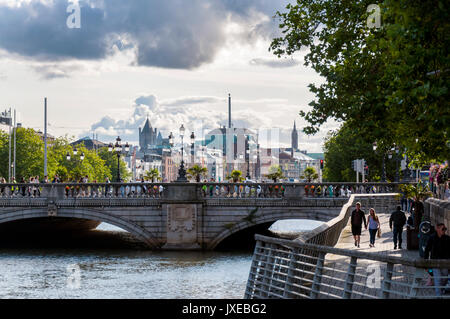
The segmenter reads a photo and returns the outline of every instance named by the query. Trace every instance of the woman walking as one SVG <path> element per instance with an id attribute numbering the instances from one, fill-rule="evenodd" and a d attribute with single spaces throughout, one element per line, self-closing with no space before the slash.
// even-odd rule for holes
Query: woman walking
<path id="1" fill-rule="evenodd" d="M 368 219 L 370 238 L 370 247 L 375 247 L 375 240 L 377 232 L 380 227 L 380 224 L 378 216 L 376 214 L 374 209 L 372 208 L 370 208 L 370 210 Z"/>

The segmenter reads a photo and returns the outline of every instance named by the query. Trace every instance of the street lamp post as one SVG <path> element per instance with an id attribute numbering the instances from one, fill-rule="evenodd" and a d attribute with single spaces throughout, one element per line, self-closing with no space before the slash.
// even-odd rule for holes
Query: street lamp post
<path id="1" fill-rule="evenodd" d="M 193 131 L 190 137 L 191 141 L 191 162 L 192 164 L 190 165 L 194 165 L 195 159 L 195 136 Z"/>
<path id="2" fill-rule="evenodd" d="M 409 165 L 409 161 L 410 163 L 408 155 L 405 155 L 405 165 L 404 176 L 404 180 L 409 180 L 411 172 L 410 173 Z"/>
<path id="3" fill-rule="evenodd" d="M 125 153 L 128 153 L 130 148 L 128 142 L 125 145 L 121 144 L 121 140 L 120 137 L 117 137 L 116 142 L 114 145 L 111 142 L 108 147 L 108 151 L 112 153 L 115 152 L 117 156 L 117 182 L 119 183 L 121 182 L 120 171 L 120 157 L 123 151 L 125 151 Z"/>
<path id="4" fill-rule="evenodd" d="M 398 182 L 399 182 L 399 147 L 397 146 L 395 146 L 396 162 L 396 170 L 395 181 Z"/>
<path id="5" fill-rule="evenodd" d="M 182 153 L 182 157 L 181 164 L 179 170 L 179 175 L 177 179 L 177 182 L 185 183 L 188 182 L 186 176 L 186 171 L 184 165 L 184 137 L 185 129 L 183 124 L 182 124 L 179 130 L 181 139 L 182 139 L 182 147 L 181 149 Z M 171 132 L 169 139 L 172 140 L 172 145 L 173 143 L 173 136 Z"/>
<path id="6" fill-rule="evenodd" d="M 72 159 L 72 158 L 69 152 L 67 152 L 66 157 L 67 161 L 71 161 Z M 84 152 L 80 154 L 80 160 L 83 161 L 85 157 L 85 156 Z M 78 150 L 75 148 L 73 151 L 73 155 L 76 156 L 78 154 Z"/>
<path id="7" fill-rule="evenodd" d="M 386 177 L 385 160 L 386 154 L 387 153 L 383 152 L 382 157 L 382 175 L 381 180 L 382 182 L 386 182 Z M 373 149 L 375 153 L 377 149 L 377 142 L 374 142 L 373 145 Z"/>
<path id="8" fill-rule="evenodd" d="M 246 145 L 246 154 L 247 166 L 247 170 L 246 179 L 249 180 L 251 179 L 250 172 L 250 158 L 249 141 L 249 136 L 247 136 Z"/>

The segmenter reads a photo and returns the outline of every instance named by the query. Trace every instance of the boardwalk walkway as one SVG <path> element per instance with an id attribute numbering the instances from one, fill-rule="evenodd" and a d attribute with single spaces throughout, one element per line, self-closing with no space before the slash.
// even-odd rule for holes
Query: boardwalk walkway
<path id="1" fill-rule="evenodd" d="M 406 228 L 403 232 L 402 237 L 403 241 L 402 246 L 403 249 L 394 249 L 393 238 L 393 234 L 389 227 L 389 220 L 391 212 L 382 212 L 378 214 L 380 219 L 382 235 L 381 238 L 376 237 L 375 247 L 369 247 L 369 231 L 363 228 L 361 236 L 360 248 L 355 246 L 350 224 L 345 227 L 342 232 L 339 241 L 335 247 L 371 253 L 380 253 L 388 256 L 401 257 L 411 259 L 420 259 L 418 250 L 406 250 Z M 375 260 L 359 260 L 355 269 L 355 277 L 352 289 L 351 298 L 372 298 L 381 297 L 382 293 L 381 280 L 386 274 L 386 264 L 380 263 Z M 321 298 L 339 298 L 343 293 L 349 267 L 351 263 L 350 258 L 337 255 L 327 254 L 325 260 L 326 276 L 321 289 L 323 294 Z M 392 284 L 390 298 L 404 298 L 410 296 L 412 283 L 415 273 L 415 269 L 411 267 L 399 265 L 395 265 L 392 274 L 392 280 L 396 282 Z M 427 287 L 428 276 L 424 270 L 419 276 L 420 278 L 418 284 L 423 288 L 419 290 L 422 297 L 433 297 L 434 293 L 433 289 Z M 363 208 L 368 218 L 368 208 Z"/>
<path id="2" fill-rule="evenodd" d="M 362 228 L 360 248 L 355 247 L 350 224 L 345 227 L 341 234 L 339 241 L 335 247 L 337 248 L 352 249 L 369 252 L 373 252 L 382 253 L 391 256 L 404 257 L 413 259 L 420 258 L 418 250 L 406 250 L 406 226 L 403 232 L 402 237 L 403 241 L 401 250 L 399 249 L 394 250 L 393 238 L 393 234 L 389 227 L 389 220 L 391 212 L 382 212 L 378 214 L 380 221 L 382 234 L 381 238 L 376 237 L 375 247 L 369 247 L 369 231 Z M 362 208 L 366 215 L 366 220 L 368 217 L 368 208 Z"/>

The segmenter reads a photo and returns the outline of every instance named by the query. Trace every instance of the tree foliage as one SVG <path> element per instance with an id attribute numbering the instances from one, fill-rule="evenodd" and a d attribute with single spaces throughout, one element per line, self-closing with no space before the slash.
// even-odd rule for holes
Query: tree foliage
<path id="1" fill-rule="evenodd" d="M 78 181 L 82 177 L 88 176 L 89 181 L 103 182 L 107 177 L 112 178 L 110 166 L 102 157 L 93 150 L 89 150 L 82 144 L 76 146 L 77 150 L 77 155 L 74 154 L 74 148 L 70 144 L 70 140 L 67 136 L 57 138 L 48 144 L 47 153 L 47 171 L 50 181 L 56 174 L 64 181 Z M 44 143 L 42 139 L 33 129 L 17 128 L 16 135 L 16 180 L 20 182 L 23 177 L 27 182 L 30 177 L 39 176 L 41 182 L 44 178 Z M 9 134 L 0 131 L 0 175 L 8 179 Z M 124 167 L 125 176 L 130 175 L 126 169 L 126 165 L 122 160 L 121 171 Z M 70 154 L 70 160 L 67 159 L 67 154 Z M 84 159 L 80 159 L 83 153 Z M 11 145 L 13 149 L 13 138 Z M 11 154 L 13 158 L 13 150 Z"/>
<path id="2" fill-rule="evenodd" d="M 386 176 L 387 180 L 393 181 L 395 176 L 396 162 L 396 158 L 388 159 L 388 150 L 378 147 L 376 151 L 373 150 L 373 145 L 361 134 L 357 128 L 352 127 L 348 124 L 344 124 L 340 129 L 333 132 L 329 132 L 325 140 L 324 147 L 324 155 L 326 164 L 323 170 L 323 179 L 330 182 L 356 182 L 356 173 L 352 168 L 352 161 L 358 159 L 365 159 L 369 169 L 369 175 L 365 177 L 370 181 L 380 181 L 382 174 L 383 156 L 385 156 Z M 399 156 L 403 155 L 399 152 Z"/>
<path id="3" fill-rule="evenodd" d="M 38 176 L 43 177 L 44 169 L 44 144 L 41 138 L 37 135 L 33 129 L 17 128 L 16 133 L 16 180 L 20 180 L 21 176 L 27 179 L 32 176 Z M 9 146 L 9 134 L 2 131 L 0 133 L 0 174 L 8 181 Z M 11 139 L 11 160 L 13 163 L 13 150 L 14 140 L 12 134 Z"/>
<path id="4" fill-rule="evenodd" d="M 345 122 L 351 127 L 358 127 L 361 134 L 377 142 L 381 148 L 387 149 L 394 143 L 406 147 L 409 153 L 423 163 L 432 159 L 443 160 L 450 158 L 450 114 L 448 85 L 450 70 L 448 49 L 450 45 L 449 12 L 444 1 L 425 0 L 421 1 L 387 0 L 380 2 L 381 26 L 377 28 L 370 28 L 366 20 L 372 12 L 367 12 L 367 8 L 374 1 L 342 1 L 298 0 L 296 4 L 286 6 L 287 12 L 277 13 L 283 35 L 273 40 L 271 50 L 278 56 L 291 55 L 303 48 L 308 49 L 304 64 L 311 67 L 325 79 L 323 85 L 310 84 L 309 88 L 316 98 L 310 103 L 310 110 L 299 114 L 310 124 L 303 130 L 308 134 L 314 134 L 330 118 Z"/>
<path id="5" fill-rule="evenodd" d="M 274 183 L 276 183 L 278 179 L 282 179 L 285 178 L 285 177 L 280 166 L 278 165 L 274 165 L 269 168 L 269 174 L 267 174 L 267 178 L 272 179 Z"/>
<path id="6" fill-rule="evenodd" d="M 233 170 L 229 176 L 227 176 L 227 179 L 231 179 L 232 181 L 236 183 L 238 182 L 242 182 L 244 179 L 240 170 Z"/>
<path id="7" fill-rule="evenodd" d="M 61 150 L 58 150 L 58 164 L 56 171 L 63 180 L 69 180 L 79 182 L 81 177 L 87 176 L 90 182 L 105 182 L 106 177 L 111 178 L 111 173 L 109 169 L 105 164 L 105 161 L 93 150 L 89 150 L 82 144 L 76 145 L 77 153 L 75 156 L 71 146 L 66 139 L 62 139 L 61 144 L 61 149 L 69 149 L 70 159 L 69 161 L 65 156 L 61 159 Z M 52 153 L 56 150 L 56 144 L 50 148 Z M 67 175 L 61 175 L 62 172 L 67 172 Z M 84 155 L 84 159 L 80 158 Z"/>
<path id="8" fill-rule="evenodd" d="M 159 171 L 156 167 L 145 173 L 144 178 L 147 181 L 151 181 L 153 184 L 155 181 L 156 180 L 157 181 L 161 179 L 161 176 Z"/>
<path id="9" fill-rule="evenodd" d="M 187 170 L 189 177 L 196 180 L 196 182 L 200 182 L 201 178 L 207 176 L 208 171 L 206 167 L 202 167 L 197 164 Z"/>
<path id="10" fill-rule="evenodd" d="M 105 161 L 105 164 L 108 169 L 111 173 L 112 181 L 116 182 L 117 178 L 117 166 L 118 166 L 116 153 L 110 152 L 109 153 L 108 148 L 104 147 L 99 149 L 98 154 L 101 159 Z M 127 166 L 125 162 L 121 157 L 119 162 L 120 166 L 120 175 L 122 180 L 125 181 L 130 181 L 130 180 L 132 176 L 131 172 L 127 169 Z"/>
<path id="11" fill-rule="evenodd" d="M 306 182 L 310 182 L 315 180 L 319 178 L 319 176 L 315 168 L 313 167 L 307 167 L 304 171 L 302 176 L 300 176 L 308 181 Z"/>

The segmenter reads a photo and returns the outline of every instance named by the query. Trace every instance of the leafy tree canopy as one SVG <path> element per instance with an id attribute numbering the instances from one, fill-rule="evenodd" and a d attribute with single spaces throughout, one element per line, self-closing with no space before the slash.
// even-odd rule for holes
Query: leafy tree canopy
<path id="1" fill-rule="evenodd" d="M 194 179 L 198 182 L 200 182 L 201 178 L 205 176 L 207 176 L 208 171 L 206 167 L 202 167 L 196 164 L 192 167 L 186 170 L 189 176 L 189 177 Z"/>
<path id="2" fill-rule="evenodd" d="M 117 172 L 118 162 L 116 153 L 110 152 L 109 152 L 107 147 L 106 147 L 99 149 L 98 154 L 101 159 L 105 161 L 105 165 L 109 170 L 111 174 L 112 181 L 115 182 L 117 181 Z M 125 162 L 121 157 L 119 161 L 120 167 L 120 175 L 122 180 L 126 182 L 130 181 L 132 176 L 131 172 L 127 169 L 127 166 Z"/>
<path id="3" fill-rule="evenodd" d="M 310 182 L 319 178 L 319 176 L 315 168 L 313 167 L 307 167 L 304 171 L 302 176 L 300 176 L 308 181 L 306 182 Z"/>
<path id="4" fill-rule="evenodd" d="M 161 176 L 159 171 L 156 167 L 145 173 L 144 178 L 145 180 L 150 181 L 153 183 L 154 183 L 156 179 L 156 181 L 161 179 Z"/>
<path id="5" fill-rule="evenodd" d="M 273 40 L 271 50 L 278 56 L 289 55 L 306 48 L 305 65 L 311 67 L 325 79 L 323 85 L 310 84 L 309 88 L 315 95 L 308 111 L 299 113 L 310 124 L 303 130 L 308 134 L 314 134 L 330 118 L 345 122 L 351 127 L 358 127 L 361 134 L 377 142 L 380 148 L 387 149 L 394 143 L 405 146 L 410 154 L 421 162 L 449 159 L 450 149 L 450 114 L 448 85 L 450 72 L 449 57 L 449 12 L 444 1 L 426 0 L 419 1 L 389 0 L 378 2 L 381 23 L 379 28 L 370 28 L 367 18 L 377 12 L 367 12 L 368 7 L 374 1 L 343 1 L 297 0 L 296 4 L 286 5 L 287 12 L 277 12 L 276 16 L 279 20 L 283 35 Z"/>
<path id="6" fill-rule="evenodd" d="M 234 180 L 232 181 L 236 183 L 238 182 L 242 182 L 244 179 L 240 170 L 233 170 L 229 176 L 227 176 L 227 180 L 228 179 Z"/>
<path id="7" fill-rule="evenodd" d="M 267 178 L 272 179 L 274 183 L 276 183 L 278 179 L 282 179 L 286 177 L 283 174 L 281 167 L 278 165 L 274 165 L 269 168 L 269 174 L 267 174 Z"/>
<path id="8" fill-rule="evenodd" d="M 89 150 L 82 144 L 76 146 L 77 150 L 77 155 L 74 154 L 74 149 L 70 144 L 70 140 L 67 136 L 58 138 L 49 143 L 47 150 L 47 168 L 48 176 L 50 180 L 57 174 L 64 181 L 79 181 L 80 177 L 88 176 L 89 181 L 103 182 L 107 177 L 112 178 L 110 166 L 102 157 L 93 150 Z M 17 128 L 16 133 L 16 179 L 19 183 L 23 177 L 27 182 L 30 177 L 34 177 L 39 176 L 39 180 L 43 182 L 44 176 L 44 143 L 42 139 L 33 129 Z M 0 175 L 8 179 L 9 134 L 0 131 Z M 121 172 L 123 168 L 125 177 L 130 175 L 127 171 L 125 162 L 121 161 Z M 115 156 L 115 167 L 117 172 L 117 159 Z M 112 156 L 104 156 L 111 160 Z M 67 154 L 71 156 L 67 160 Z M 11 154 L 13 158 L 13 150 Z M 80 158 L 84 155 L 83 159 Z M 13 138 L 11 142 L 13 144 Z"/>

